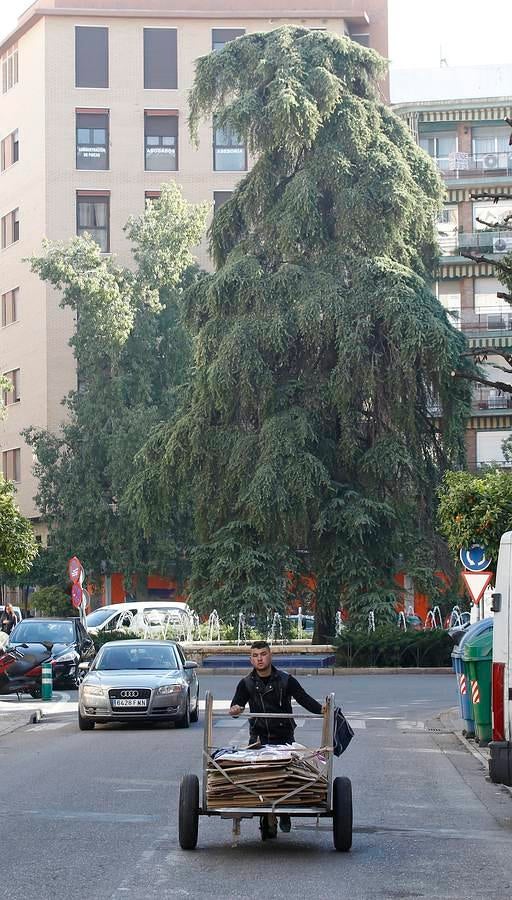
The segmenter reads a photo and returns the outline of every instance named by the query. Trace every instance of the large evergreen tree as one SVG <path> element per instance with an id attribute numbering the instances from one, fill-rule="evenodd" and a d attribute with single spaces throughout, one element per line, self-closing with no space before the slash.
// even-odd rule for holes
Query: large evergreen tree
<path id="1" fill-rule="evenodd" d="M 190 104 L 192 131 L 203 116 L 214 116 L 218 125 L 242 136 L 257 161 L 216 216 L 211 231 L 211 246 L 217 270 L 186 292 L 186 319 L 195 339 L 195 379 L 180 415 L 155 433 L 146 450 L 162 494 L 178 478 L 192 488 L 199 545 L 194 555 L 193 603 L 226 611 L 283 607 L 286 597 L 286 572 L 309 568 L 317 577 L 317 638 L 332 634 L 336 609 L 342 599 L 355 621 L 373 607 L 392 615 L 396 568 L 405 566 L 425 583 L 435 569 L 431 524 L 436 483 L 444 466 L 462 461 L 464 421 L 468 411 L 468 387 L 451 375 L 463 365 L 464 338 L 452 328 L 430 285 L 436 250 L 434 223 L 443 189 L 432 164 L 394 114 L 377 99 L 377 86 L 385 65 L 376 53 L 332 34 L 284 26 L 271 32 L 248 35 L 199 60 Z"/>
<path id="2" fill-rule="evenodd" d="M 130 220 L 125 231 L 132 244 L 135 264 L 131 270 L 104 256 L 92 238 L 76 238 L 68 244 L 48 244 L 42 256 L 31 259 L 31 268 L 43 279 L 62 291 L 62 305 L 71 307 L 77 315 L 77 329 L 71 341 L 77 363 L 78 387 L 66 400 L 68 418 L 58 433 L 32 428 L 25 434 L 36 455 L 35 472 L 39 480 L 37 503 L 49 525 L 49 549 L 43 553 L 37 572 L 38 583 L 55 583 L 65 571 L 65 560 L 76 552 L 93 578 L 103 571 L 122 571 L 129 581 L 136 574 L 138 593 L 145 589 L 145 576 L 149 571 L 178 575 L 184 544 L 190 537 L 190 516 L 163 504 L 166 498 L 156 498 L 154 518 L 158 525 L 147 538 L 139 519 L 123 501 L 124 492 L 134 466 L 134 458 L 154 425 L 173 416 L 180 390 L 189 375 L 191 341 L 178 316 L 178 300 L 185 286 L 197 278 L 190 249 L 201 239 L 208 207 L 188 205 L 174 184 L 164 185 L 158 202 L 148 202 L 144 215 Z"/>

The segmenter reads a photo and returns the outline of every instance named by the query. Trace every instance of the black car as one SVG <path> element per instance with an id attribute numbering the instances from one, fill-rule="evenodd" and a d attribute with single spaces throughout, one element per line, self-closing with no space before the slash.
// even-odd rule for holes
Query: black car
<path id="1" fill-rule="evenodd" d="M 80 680 L 79 663 L 87 661 L 92 661 L 95 656 L 94 643 L 78 617 L 60 618 L 28 618 L 17 624 L 9 636 L 9 646 L 15 646 L 20 645 L 38 648 L 43 644 L 51 650 L 53 658 L 53 681 L 56 686 L 63 686 L 76 687 Z"/>

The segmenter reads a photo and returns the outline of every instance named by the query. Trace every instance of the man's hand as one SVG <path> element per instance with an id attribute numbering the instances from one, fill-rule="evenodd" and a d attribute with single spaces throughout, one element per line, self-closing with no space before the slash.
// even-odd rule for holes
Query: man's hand
<path id="1" fill-rule="evenodd" d="M 243 711 L 244 707 L 238 706 L 239 705 L 234 705 L 230 708 L 229 712 L 232 717 L 238 717 Z"/>

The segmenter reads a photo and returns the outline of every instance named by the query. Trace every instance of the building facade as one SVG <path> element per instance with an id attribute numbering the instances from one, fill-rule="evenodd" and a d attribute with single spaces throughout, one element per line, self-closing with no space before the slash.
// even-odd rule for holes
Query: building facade
<path id="1" fill-rule="evenodd" d="M 512 375 L 494 367 L 505 364 L 498 352 L 512 352 L 512 307 L 498 293 L 505 290 L 496 277 L 493 262 L 512 250 L 512 227 L 506 223 L 507 216 L 512 216 L 512 147 L 509 143 L 511 130 L 504 119 L 512 113 L 512 96 L 486 99 L 441 101 L 396 105 L 394 110 L 407 121 L 418 143 L 434 160 L 445 182 L 446 200 L 438 222 L 440 252 L 437 287 L 439 299 L 452 317 L 454 324 L 465 333 L 470 349 L 486 354 L 485 377 L 512 384 Z M 467 465 L 472 470 L 487 464 L 506 465 L 501 444 L 512 432 L 512 394 L 482 385 L 474 389 L 471 416 L 466 433 Z M 466 252 L 490 261 L 474 261 L 465 257 Z"/>
<path id="2" fill-rule="evenodd" d="M 190 143 L 187 127 L 187 96 L 193 82 L 195 60 L 243 34 L 291 24 L 343 34 L 387 56 L 387 0 L 364 2 L 329 0 L 191 0 L 185 4 L 176 0 L 38 0 L 19 19 L 18 28 L 0 44 L 0 294 L 1 298 L 0 371 L 10 377 L 14 389 L 3 396 L 9 412 L 0 429 L 2 472 L 16 483 L 20 509 L 33 519 L 36 531 L 43 530 L 33 498 L 38 488 L 32 475 L 32 454 L 20 434 L 29 425 L 57 430 L 65 414 L 61 399 L 77 385 L 74 361 L 68 342 L 74 327 L 72 311 L 59 307 L 59 295 L 32 275 L 23 259 L 40 251 L 42 239 L 67 240 L 88 230 L 106 253 L 113 253 L 126 264 L 131 253 L 122 229 L 130 215 L 142 213 L 146 198 L 157 195 L 162 182 L 175 178 L 190 202 L 210 201 L 213 207 L 223 203 L 251 161 L 238 137 L 204 122 L 199 133 L 199 148 Z M 204 247 L 199 254 L 201 265 L 209 265 Z M 388 86 L 382 85 L 384 100 Z"/>

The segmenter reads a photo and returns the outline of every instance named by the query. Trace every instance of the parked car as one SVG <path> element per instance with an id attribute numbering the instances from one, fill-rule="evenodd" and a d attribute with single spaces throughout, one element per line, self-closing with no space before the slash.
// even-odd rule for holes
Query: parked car
<path id="1" fill-rule="evenodd" d="M 158 637 L 164 637 L 163 631 L 168 623 L 171 629 L 186 627 L 186 621 L 189 611 L 187 603 L 176 601 L 148 601 L 135 601 L 104 606 L 100 607 L 87 615 L 86 622 L 89 633 L 93 634 L 123 630 L 133 632 L 142 636 L 152 635 Z"/>
<path id="2" fill-rule="evenodd" d="M 190 723 L 199 720 L 199 684 L 196 669 L 198 663 L 186 660 L 182 648 L 176 642 L 151 640 L 111 641 L 103 645 L 79 688 L 78 723 L 80 730 L 91 730 L 96 723 L 139 721 L 163 721 L 174 722 L 177 727 L 188 728 Z"/>
<path id="3" fill-rule="evenodd" d="M 53 664 L 53 681 L 56 686 L 64 686 L 77 687 L 82 674 L 79 668 L 81 662 L 93 661 L 95 654 L 94 644 L 78 616 L 60 619 L 44 618 L 27 618 L 18 623 L 12 631 L 9 637 L 9 646 L 15 646 L 33 647 L 35 651 L 40 650 L 42 644 L 52 650 Z"/>
<path id="4" fill-rule="evenodd" d="M 302 628 L 303 632 L 309 634 L 307 635 L 312 635 L 314 631 L 314 626 L 315 622 L 314 615 L 308 614 L 302 614 L 301 617 Z M 291 614 L 286 617 L 290 623 L 298 627 L 299 619 L 299 614 Z"/>

